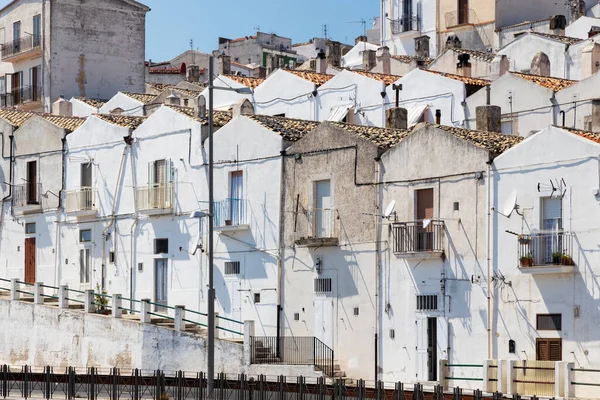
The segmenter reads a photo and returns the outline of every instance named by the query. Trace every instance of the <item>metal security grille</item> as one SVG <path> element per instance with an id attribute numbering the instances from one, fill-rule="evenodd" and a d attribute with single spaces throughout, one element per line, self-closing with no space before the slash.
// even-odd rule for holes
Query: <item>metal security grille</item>
<path id="1" fill-rule="evenodd" d="M 438 299 L 437 295 L 417 295 L 417 310 L 422 311 L 433 311 L 438 310 Z"/>
<path id="2" fill-rule="evenodd" d="M 562 328 L 562 321 L 561 314 L 537 314 L 537 330 L 553 330 L 560 331 Z"/>
<path id="3" fill-rule="evenodd" d="M 332 290 L 332 279 L 330 278 L 316 278 L 314 281 L 314 292 L 317 293 L 330 293 Z"/>
<path id="4" fill-rule="evenodd" d="M 225 262 L 225 275 L 236 275 L 240 274 L 240 262 L 238 261 L 231 261 L 229 262 Z"/>

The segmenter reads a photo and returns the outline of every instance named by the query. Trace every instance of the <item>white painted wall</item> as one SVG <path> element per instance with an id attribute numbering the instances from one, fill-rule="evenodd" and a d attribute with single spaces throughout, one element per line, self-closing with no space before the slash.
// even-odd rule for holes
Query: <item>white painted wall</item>
<path id="1" fill-rule="evenodd" d="M 110 114 L 113 109 L 120 108 L 124 111 L 121 113 L 125 115 L 138 116 L 144 116 L 144 103 L 134 99 L 131 97 L 121 92 L 118 92 L 107 102 L 99 109 L 99 113 L 104 114 Z"/>
<path id="2" fill-rule="evenodd" d="M 384 21 L 382 28 L 383 45 L 389 47 L 392 55 L 414 55 L 415 51 L 415 47 L 414 38 L 426 35 L 430 37 L 430 53 L 433 57 L 437 54 L 436 39 L 436 2 L 433 0 L 406 0 L 412 2 L 412 16 L 420 18 L 420 30 L 408 31 L 395 34 L 392 33 L 392 20 L 398 20 L 403 15 L 403 0 L 383 0 L 381 5 L 383 13 L 380 20 Z M 413 26 L 416 27 L 416 22 L 413 22 Z"/>
<path id="3" fill-rule="evenodd" d="M 255 89 L 254 98 L 255 112 L 258 114 L 275 115 L 284 114 L 288 118 L 295 118 L 309 120 L 318 120 L 319 116 L 317 108 L 316 101 L 313 97 L 312 93 L 315 89 L 315 84 L 286 71 L 279 69 L 274 72 L 260 85 Z"/>
<path id="4" fill-rule="evenodd" d="M 232 89 L 246 88 L 246 86 L 238 82 L 223 75 L 220 75 L 214 79 L 214 87 L 215 85 L 213 105 L 216 108 L 226 108 L 234 104 L 243 99 L 248 99 L 252 102 L 252 94 L 241 94 L 234 91 L 226 90 L 220 90 L 217 88 L 225 88 Z M 201 94 L 205 97 L 207 106 L 208 108 L 208 99 L 209 101 L 208 89 L 204 89 Z"/>
<path id="5" fill-rule="evenodd" d="M 600 74 L 596 73 L 595 75 L 582 80 L 575 84 L 556 93 L 556 102 L 560 105 L 557 110 L 557 120 L 556 125 L 562 126 L 562 116 L 559 112 L 564 111 L 565 115 L 565 126 L 570 127 L 574 127 L 578 129 L 586 129 L 585 122 L 586 117 L 592 116 L 592 105 L 591 100 L 598 98 L 598 93 L 596 89 L 600 83 Z M 577 101 L 576 105 L 572 102 Z"/>
<path id="6" fill-rule="evenodd" d="M 90 106 L 90 105 L 74 97 L 69 100 L 72 105 L 72 115 L 79 117 L 88 117 L 95 113 L 99 112 L 98 108 Z"/>
<path id="7" fill-rule="evenodd" d="M 583 16 L 568 25 L 565 29 L 565 36 L 578 38 L 583 39 L 588 39 L 588 34 L 591 28 L 600 26 L 600 19 L 586 16 Z"/>
<path id="8" fill-rule="evenodd" d="M 549 58 L 551 65 L 551 69 L 550 76 L 560 78 L 568 78 L 568 71 L 567 67 L 568 59 L 565 55 L 566 47 L 563 43 L 550 39 L 540 37 L 533 34 L 526 34 L 502 48 L 496 53 L 500 55 L 506 55 L 510 62 L 510 70 L 520 72 L 529 72 L 532 60 L 539 51 L 544 52 Z"/>
<path id="9" fill-rule="evenodd" d="M 379 46 L 366 42 L 358 42 L 349 52 L 342 56 L 341 66 L 345 68 L 349 68 L 362 69 L 363 61 L 363 52 L 367 50 L 371 50 L 376 51 L 379 47 Z"/>

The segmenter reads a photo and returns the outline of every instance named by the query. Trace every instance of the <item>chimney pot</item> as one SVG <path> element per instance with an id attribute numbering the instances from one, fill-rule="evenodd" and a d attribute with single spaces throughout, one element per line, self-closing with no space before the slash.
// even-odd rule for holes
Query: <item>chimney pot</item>
<path id="1" fill-rule="evenodd" d="M 501 133 L 501 110 L 500 106 L 488 105 L 476 107 L 476 129 L 480 131 L 496 132 Z"/>
<path id="2" fill-rule="evenodd" d="M 253 115 L 254 113 L 254 108 L 251 102 L 247 99 L 243 99 L 239 101 L 233 106 L 232 112 L 232 116 L 233 118 L 237 117 L 241 115 Z"/>
<path id="3" fill-rule="evenodd" d="M 317 56 L 315 70 L 318 73 L 325 74 L 327 69 L 327 61 L 325 53 L 322 51 L 320 51 Z"/>
<path id="4" fill-rule="evenodd" d="M 198 118 L 203 119 L 207 117 L 206 100 L 206 99 L 203 95 L 199 95 L 197 98 L 197 103 L 196 101 L 197 107 L 197 113 L 196 113 Z"/>
<path id="5" fill-rule="evenodd" d="M 367 42 L 367 36 L 362 35 L 357 37 L 356 36 L 355 43 L 356 44 L 358 44 L 362 42 Z"/>
<path id="6" fill-rule="evenodd" d="M 366 50 L 362 52 L 363 59 L 363 63 L 362 68 L 364 71 L 368 71 L 375 67 L 376 63 L 376 52 L 373 50 Z"/>
<path id="7" fill-rule="evenodd" d="M 52 114 L 60 116 L 65 116 L 69 117 L 72 116 L 72 103 L 64 98 L 64 95 L 61 95 L 52 105 Z"/>
<path id="8" fill-rule="evenodd" d="M 437 125 L 441 125 L 441 111 L 440 109 L 436 109 L 435 117 L 436 119 L 436 123 Z"/>
<path id="9" fill-rule="evenodd" d="M 231 73 L 231 57 L 227 55 L 220 55 L 218 58 L 218 71 L 219 75 L 230 75 Z"/>
<path id="10" fill-rule="evenodd" d="M 405 130 L 408 128 L 407 123 L 408 117 L 407 108 L 396 107 L 386 110 L 386 128 L 391 129 L 401 129 Z"/>
<path id="11" fill-rule="evenodd" d="M 388 75 L 391 74 L 391 57 L 389 49 L 387 46 L 383 46 L 378 49 L 377 52 L 376 56 L 377 60 L 377 64 L 381 64 L 381 72 Z"/>

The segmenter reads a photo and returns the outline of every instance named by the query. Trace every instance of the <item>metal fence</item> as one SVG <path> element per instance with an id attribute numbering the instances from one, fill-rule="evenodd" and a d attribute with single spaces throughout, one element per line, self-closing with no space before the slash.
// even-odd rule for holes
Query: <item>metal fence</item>
<path id="1" fill-rule="evenodd" d="M 216 227 L 248 225 L 247 210 L 247 199 L 228 198 L 214 203 L 214 214 L 215 218 L 214 223 Z"/>
<path id="2" fill-rule="evenodd" d="M 319 238 L 336 238 L 337 236 L 335 228 L 335 224 L 336 210 L 328 208 L 318 209 L 320 208 L 313 208 L 307 212 L 308 221 L 312 234 L 308 237 Z"/>
<path id="3" fill-rule="evenodd" d="M 274 336 L 264 337 L 252 337 L 250 342 L 251 356 L 251 363 L 256 364 L 274 364 L 297 365 L 312 365 L 330 377 L 334 376 L 335 369 L 334 360 L 334 351 L 320 340 L 315 337 L 278 337 Z"/>
<path id="4" fill-rule="evenodd" d="M 39 205 L 40 203 L 42 189 L 41 184 L 29 183 L 24 184 L 16 185 L 13 186 L 13 198 L 12 203 L 13 207 L 24 207 L 32 205 Z"/>
<path id="5" fill-rule="evenodd" d="M 97 190 L 93 188 L 83 188 L 79 189 L 73 190 L 66 192 L 66 210 L 68 213 L 75 212 L 88 211 L 92 211 L 97 210 L 96 205 Z"/>
<path id="6" fill-rule="evenodd" d="M 147 210 L 145 211 L 153 210 L 168 209 L 172 208 L 172 200 L 173 192 L 171 184 L 162 184 L 160 185 L 155 185 L 136 188 L 137 206 L 138 210 Z"/>
<path id="7" fill-rule="evenodd" d="M 3 107 L 11 107 L 29 102 L 37 102 L 41 101 L 42 86 L 27 86 L 17 89 L 11 89 L 11 92 L 5 93 L 0 94 L 0 105 Z"/>
<path id="8" fill-rule="evenodd" d="M 27 35 L 21 38 L 11 41 L 10 41 L 1 45 L 2 56 L 2 60 L 12 57 L 16 55 L 36 48 L 41 47 L 41 35 Z"/>
<path id="9" fill-rule="evenodd" d="M 573 253 L 574 233 L 560 231 L 554 232 L 539 233 L 527 235 L 521 235 L 518 237 L 519 247 L 519 260 L 521 268 L 522 267 L 553 265 L 560 265 L 571 266 L 575 264 L 573 258 Z"/>
<path id="10" fill-rule="evenodd" d="M 432 220 L 428 221 L 397 222 L 392 225 L 393 239 L 393 251 L 397 254 L 420 252 L 443 251 L 443 236 L 445 228 L 444 222 L 439 220 Z"/>
<path id="11" fill-rule="evenodd" d="M 514 373 L 514 377 L 513 381 L 516 385 L 516 392 L 527 395 L 549 396 L 554 395 L 555 387 L 555 363 L 552 361 L 535 361 L 519 360 L 513 365 Z"/>
<path id="12" fill-rule="evenodd" d="M 403 14 L 399 19 L 391 21 L 392 29 L 392 34 L 397 34 L 410 31 L 420 31 L 421 27 L 420 28 L 421 18 L 417 15 Z"/>

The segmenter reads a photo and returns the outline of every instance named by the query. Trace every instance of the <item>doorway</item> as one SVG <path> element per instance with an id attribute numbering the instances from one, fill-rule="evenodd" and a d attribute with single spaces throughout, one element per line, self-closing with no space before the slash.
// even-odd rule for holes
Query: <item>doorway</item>
<path id="1" fill-rule="evenodd" d="M 416 240 L 417 238 L 416 251 L 423 251 L 432 250 L 434 245 L 433 241 L 434 237 L 433 226 L 430 222 L 425 228 L 425 221 L 432 221 L 434 214 L 434 189 L 424 189 L 416 191 L 416 209 L 417 231 Z"/>
<path id="2" fill-rule="evenodd" d="M 434 317 L 429 317 L 425 315 L 421 315 L 417 317 L 417 379 L 421 381 L 437 381 L 438 359 L 438 318 Z"/>
<path id="3" fill-rule="evenodd" d="M 333 219 L 332 218 L 331 184 L 330 180 L 315 181 L 315 220 L 314 224 L 315 234 L 316 238 L 327 238 L 332 237 L 333 230 L 332 223 Z"/>
<path id="4" fill-rule="evenodd" d="M 243 171 L 231 171 L 230 190 L 230 197 L 229 214 L 232 225 L 237 226 L 243 224 Z"/>
<path id="5" fill-rule="evenodd" d="M 36 280 L 36 238 L 26 238 L 25 241 L 25 274 L 24 281 L 30 284 L 34 284 Z"/>
<path id="6" fill-rule="evenodd" d="M 168 305 L 168 259 L 155 259 L 155 303 L 158 303 L 155 307 L 155 311 L 161 311 L 166 308 L 162 307 Z"/>
<path id="7" fill-rule="evenodd" d="M 327 346 L 332 349 L 334 344 L 333 322 L 334 318 L 334 309 L 333 298 L 329 297 L 323 297 L 321 298 L 315 298 L 313 302 L 314 312 L 314 317 L 315 337 L 325 344 Z"/>

